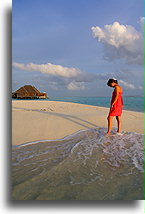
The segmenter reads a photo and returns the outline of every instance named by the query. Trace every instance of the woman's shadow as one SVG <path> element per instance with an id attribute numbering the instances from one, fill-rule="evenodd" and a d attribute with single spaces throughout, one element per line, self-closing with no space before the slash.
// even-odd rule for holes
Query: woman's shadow
<path id="1" fill-rule="evenodd" d="M 35 109 L 31 110 L 26 108 L 14 107 L 12 108 L 19 109 L 29 111 L 39 112 L 40 113 L 50 115 L 54 115 L 54 116 L 62 118 L 70 121 L 77 124 L 78 125 L 79 125 L 86 128 L 91 128 L 89 127 L 91 126 L 96 127 L 96 124 L 94 124 L 86 120 L 80 118 L 76 116 L 62 113 L 50 112 L 46 111 L 45 109 L 39 110 Z M 90 126 L 88 126 L 89 124 Z"/>

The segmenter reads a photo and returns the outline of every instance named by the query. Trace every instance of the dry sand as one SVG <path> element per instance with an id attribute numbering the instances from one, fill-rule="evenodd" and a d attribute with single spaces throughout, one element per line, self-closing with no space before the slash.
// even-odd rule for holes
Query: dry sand
<path id="1" fill-rule="evenodd" d="M 55 101 L 40 101 L 36 100 L 32 101 L 31 100 L 27 101 L 23 100 L 12 100 L 12 145 L 18 145 L 29 142 L 33 141 L 44 140 L 51 140 L 64 138 L 66 136 L 78 131 L 90 128 L 94 128 L 97 126 L 103 127 L 107 127 L 107 122 L 106 118 L 108 114 L 109 110 L 108 108 L 88 105 L 72 103 Z M 122 131 L 126 131 L 133 132 L 143 133 L 143 113 L 123 110 L 122 119 Z M 113 121 L 113 126 L 116 127 L 116 122 L 115 117 Z"/>

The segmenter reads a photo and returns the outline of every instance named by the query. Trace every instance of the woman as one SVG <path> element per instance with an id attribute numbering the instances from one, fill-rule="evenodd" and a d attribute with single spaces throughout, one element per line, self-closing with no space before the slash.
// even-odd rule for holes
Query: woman
<path id="1" fill-rule="evenodd" d="M 121 117 L 123 105 L 122 92 L 123 94 L 122 88 L 118 85 L 118 81 L 115 79 L 109 79 L 107 83 L 107 85 L 114 88 L 114 90 L 112 94 L 112 97 L 111 102 L 110 111 L 107 118 L 108 122 L 108 128 L 107 135 L 111 135 L 110 134 L 112 127 L 112 119 L 115 115 L 116 117 L 118 127 L 117 132 L 119 134 L 121 130 Z"/>

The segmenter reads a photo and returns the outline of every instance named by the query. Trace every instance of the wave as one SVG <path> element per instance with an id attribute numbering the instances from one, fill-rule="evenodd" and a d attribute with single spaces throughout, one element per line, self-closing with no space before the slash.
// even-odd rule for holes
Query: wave
<path id="1" fill-rule="evenodd" d="M 95 127 L 95 129 L 91 129 L 80 131 L 64 138 L 59 140 L 50 141 L 32 142 L 12 148 L 12 181 L 13 185 L 12 198 L 18 200 L 120 200 L 143 199 L 143 170 L 143 135 L 141 134 L 130 132 L 124 132 L 120 135 L 115 134 L 115 129 L 113 129 L 112 135 L 105 137 L 106 128 Z"/>

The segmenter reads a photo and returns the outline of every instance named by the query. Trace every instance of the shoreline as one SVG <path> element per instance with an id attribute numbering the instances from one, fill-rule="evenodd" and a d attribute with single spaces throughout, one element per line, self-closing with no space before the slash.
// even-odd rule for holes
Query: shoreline
<path id="1" fill-rule="evenodd" d="M 107 122 L 106 118 L 109 112 L 109 108 L 103 107 L 70 102 L 50 101 L 49 102 L 43 101 L 38 102 L 34 100 L 33 101 L 19 100 L 12 100 L 12 145 L 21 145 L 30 142 L 49 140 L 51 141 L 56 140 L 62 139 L 76 132 L 85 130 L 90 128 L 103 127 L 107 128 Z M 143 134 L 143 112 L 138 112 L 123 110 L 122 121 L 123 120 L 122 131 L 136 132 L 142 134 Z M 113 123 L 113 127 L 116 127 L 116 122 L 114 119 Z"/>
<path id="2" fill-rule="evenodd" d="M 50 140 L 41 140 L 37 141 L 27 142 L 23 144 L 16 145 L 12 145 L 12 149 L 15 149 L 31 145 L 34 145 L 40 143 L 45 143 L 49 142 L 47 143 L 59 142 L 59 143 L 64 141 L 67 140 L 71 139 L 71 137 L 76 136 L 81 133 L 85 132 L 90 131 L 91 127 L 90 129 L 82 130 L 80 130 L 64 137 L 65 138 Z M 141 135 L 141 136 L 145 134 L 141 134 L 136 132 L 128 132 L 128 133 L 137 134 Z M 113 134 L 107 137 L 118 136 Z M 103 127 L 95 127 L 98 128 L 105 128 Z M 126 132 L 124 132 L 125 133 L 126 135 Z"/>
<path id="3" fill-rule="evenodd" d="M 51 102 L 58 102 L 71 103 L 84 105 L 91 106 L 100 107 L 104 108 L 108 108 L 110 107 L 100 105 L 96 105 L 83 103 L 74 102 L 68 101 L 62 100 L 64 101 L 58 100 L 51 100 L 51 98 L 47 99 L 16 99 L 12 98 L 12 101 L 19 101 L 17 102 L 24 101 L 29 101 L 27 102 L 35 101 L 39 102 L 43 101 L 48 102 L 46 101 Z M 125 111 L 137 112 L 144 113 L 144 110 L 138 110 L 128 109 L 124 108 Z M 132 96 L 123 96 L 126 97 L 134 97 Z M 107 97 L 107 99 L 108 97 L 110 102 L 110 96 Z M 106 98 L 106 97 L 102 97 L 105 98 Z M 140 97 L 142 97 L 141 95 Z"/>

